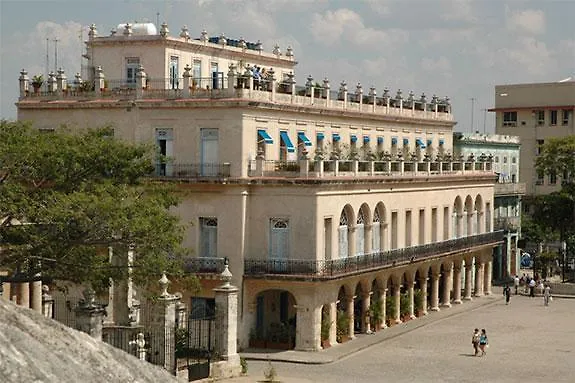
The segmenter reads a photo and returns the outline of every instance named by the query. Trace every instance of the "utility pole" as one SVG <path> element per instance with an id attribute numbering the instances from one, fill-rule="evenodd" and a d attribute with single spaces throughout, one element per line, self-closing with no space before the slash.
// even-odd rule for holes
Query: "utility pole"
<path id="1" fill-rule="evenodd" d="M 476 99 L 473 96 L 471 99 L 470 97 L 471 103 L 471 133 L 474 133 L 474 104 Z"/>
<path id="2" fill-rule="evenodd" d="M 58 67 L 58 48 L 57 50 L 58 43 L 60 40 L 56 38 L 52 40 L 54 42 L 55 46 L 55 64 L 54 72 L 57 73 Z"/>
<path id="3" fill-rule="evenodd" d="M 483 133 L 486 134 L 486 122 L 487 110 L 488 112 L 487 108 L 482 109 L 483 113 L 484 111 L 483 127 Z"/>
<path id="4" fill-rule="evenodd" d="M 46 68 L 45 79 L 49 78 L 48 77 L 49 69 L 49 38 L 46 38 Z"/>

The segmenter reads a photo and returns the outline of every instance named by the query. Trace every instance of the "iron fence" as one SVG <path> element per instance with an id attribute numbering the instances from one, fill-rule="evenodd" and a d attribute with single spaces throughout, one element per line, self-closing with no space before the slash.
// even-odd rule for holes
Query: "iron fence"
<path id="1" fill-rule="evenodd" d="M 250 276 L 265 275 L 312 276 L 322 278 L 330 278 L 365 270 L 386 267 L 413 262 L 451 252 L 465 249 L 476 246 L 491 244 L 503 241 L 504 231 L 497 231 L 428 244 L 360 255 L 346 258 L 330 260 L 294 260 L 272 259 L 245 259 L 244 264 L 244 274 Z"/>
<path id="2" fill-rule="evenodd" d="M 192 258 L 187 258 L 184 262 L 184 271 L 191 273 L 219 273 L 223 272 L 225 265 L 225 258 L 203 257 L 196 257 Z"/>
<path id="3" fill-rule="evenodd" d="M 167 163 L 160 163 L 156 164 L 155 176 L 159 177 L 189 179 L 208 177 L 223 178 L 230 177 L 230 173 L 231 163 L 192 163 L 188 164 L 165 162 Z"/>

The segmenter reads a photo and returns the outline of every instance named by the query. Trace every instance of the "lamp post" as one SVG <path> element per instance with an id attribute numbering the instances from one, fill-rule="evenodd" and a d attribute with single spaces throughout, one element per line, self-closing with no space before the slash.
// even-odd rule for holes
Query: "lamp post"
<path id="1" fill-rule="evenodd" d="M 565 283 L 566 267 L 566 260 L 567 256 L 566 247 L 566 241 L 562 241 L 561 245 L 562 255 L 561 253 L 562 259 L 562 282 Z"/>

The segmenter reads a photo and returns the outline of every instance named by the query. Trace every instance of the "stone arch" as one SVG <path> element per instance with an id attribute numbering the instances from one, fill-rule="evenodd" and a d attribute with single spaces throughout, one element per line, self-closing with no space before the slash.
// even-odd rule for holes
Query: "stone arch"
<path id="1" fill-rule="evenodd" d="M 368 293 L 363 286 L 362 282 L 358 282 L 355 287 L 354 296 L 355 296 L 354 301 L 353 315 L 354 321 L 354 333 L 361 333 L 365 331 L 365 316 L 363 310 L 365 295 Z"/>
<path id="2" fill-rule="evenodd" d="M 355 254 L 358 255 L 368 253 L 371 247 L 371 243 L 369 243 L 371 226 L 371 214 L 369 206 L 364 202 L 360 207 L 358 211 L 356 222 L 355 231 L 355 235 L 356 245 Z"/>
<path id="3" fill-rule="evenodd" d="M 349 303 L 353 301 L 353 295 L 348 286 L 342 285 L 338 292 L 338 297 L 336 305 L 336 340 L 340 343 L 353 335 L 350 332 L 350 320 L 353 316 L 353 312 L 350 312 L 350 305 Z"/>
<path id="4" fill-rule="evenodd" d="M 340 219 L 338 229 L 338 252 L 339 258 L 347 258 L 354 253 L 353 242 L 350 234 L 354 225 L 355 219 L 353 209 L 348 203 L 342 210 L 340 215 Z"/>
<path id="5" fill-rule="evenodd" d="M 476 195 L 474 206 L 474 215 L 473 225 L 474 227 L 473 234 L 480 234 L 484 232 L 483 218 L 484 214 L 483 197 L 479 194 Z"/>
<path id="6" fill-rule="evenodd" d="M 250 339 L 251 347 L 269 348 L 282 347 L 290 349 L 295 348 L 296 335 L 297 331 L 297 303 L 295 295 L 285 289 L 265 289 L 254 295 L 255 299 L 256 313 L 254 326 L 250 332 Z"/>
<path id="7" fill-rule="evenodd" d="M 463 226 L 464 228 L 463 232 L 463 236 L 467 236 L 472 235 L 473 223 L 473 198 L 469 195 L 467 195 L 465 201 L 464 208 L 465 214 L 463 218 L 464 218 L 464 222 Z"/>
<path id="8" fill-rule="evenodd" d="M 388 233 L 387 214 L 386 209 L 384 203 L 380 201 L 376 204 L 373 215 L 372 224 L 372 247 L 373 251 L 378 252 L 388 250 Z"/>
<path id="9" fill-rule="evenodd" d="M 452 227 L 453 233 L 452 238 L 458 238 L 462 236 L 462 227 L 463 207 L 463 203 L 460 196 L 457 196 L 454 202 L 452 216 Z"/>

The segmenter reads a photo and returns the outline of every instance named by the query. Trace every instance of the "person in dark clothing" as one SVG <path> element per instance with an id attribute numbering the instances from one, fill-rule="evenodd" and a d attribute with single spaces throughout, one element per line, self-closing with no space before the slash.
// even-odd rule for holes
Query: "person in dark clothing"
<path id="1" fill-rule="evenodd" d="M 508 305 L 510 301 L 511 291 L 510 287 L 507 285 L 506 284 L 503 290 L 503 294 L 505 297 L 506 305 Z"/>

